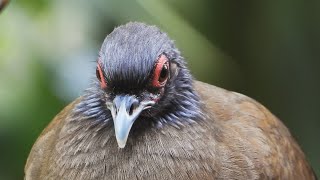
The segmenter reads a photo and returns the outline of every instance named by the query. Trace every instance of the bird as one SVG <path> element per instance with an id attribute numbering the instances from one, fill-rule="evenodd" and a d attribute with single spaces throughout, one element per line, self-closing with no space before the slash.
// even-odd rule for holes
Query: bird
<path id="1" fill-rule="evenodd" d="M 25 180 L 52 179 L 87 179 L 192 179 L 317 179 L 303 152 L 285 125 L 265 107 L 256 101 L 240 93 L 229 91 L 219 87 L 195 80 L 187 66 L 187 61 L 167 34 L 154 25 L 150 25 L 140 22 L 129 22 L 115 28 L 105 39 L 98 54 L 96 62 L 95 76 L 89 86 L 82 95 L 68 105 L 59 113 L 53 119 L 40 135 L 33 146 L 27 160 L 25 167 Z"/>

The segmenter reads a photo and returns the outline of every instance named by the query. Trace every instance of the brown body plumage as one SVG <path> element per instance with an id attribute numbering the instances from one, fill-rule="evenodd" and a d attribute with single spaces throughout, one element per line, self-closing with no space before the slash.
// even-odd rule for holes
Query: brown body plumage
<path id="1" fill-rule="evenodd" d="M 112 127 L 101 129 L 89 126 L 90 122 L 74 122 L 69 117 L 69 113 L 79 101 L 79 99 L 72 103 L 59 113 L 43 132 L 33 147 L 25 167 L 26 179 L 124 179 L 265 179 L 315 179 L 312 170 L 308 164 L 303 153 L 284 125 L 264 107 L 255 101 L 243 95 L 200 82 L 195 82 L 194 86 L 201 99 L 203 108 L 206 115 L 205 119 L 179 129 L 168 125 L 159 130 L 155 128 L 145 128 L 145 132 L 139 132 L 139 126 L 129 137 L 128 143 L 125 149 L 118 149 Z M 104 131 L 102 135 L 96 135 L 100 131 Z M 75 145 L 73 141 L 78 141 Z"/>
<path id="2" fill-rule="evenodd" d="M 142 23 L 129 23 L 115 29 L 104 41 L 99 54 L 96 71 L 97 79 L 93 79 L 93 84 L 86 90 L 85 94 L 73 102 L 57 115 L 40 136 L 31 150 L 25 169 L 26 180 L 55 179 L 77 180 L 104 179 L 222 179 L 315 179 L 311 168 L 308 164 L 303 153 L 284 125 L 263 106 L 246 96 L 193 80 L 179 51 L 167 35 L 154 26 L 149 26 Z"/>

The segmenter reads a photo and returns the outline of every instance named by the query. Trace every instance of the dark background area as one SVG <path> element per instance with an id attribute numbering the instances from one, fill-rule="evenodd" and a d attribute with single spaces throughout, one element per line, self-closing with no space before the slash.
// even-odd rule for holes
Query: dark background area
<path id="1" fill-rule="evenodd" d="M 106 36 L 115 27 L 130 21 L 140 21 L 156 25 L 169 34 L 187 59 L 191 70 L 195 78 L 227 89 L 245 94 L 259 101 L 268 108 L 285 123 L 301 146 L 317 174 L 320 176 L 320 94 L 320 1 L 287 0 L 277 1 L 261 1 L 245 0 L 241 1 L 219 0 L 199 0 L 127 1 L 106 0 L 84 1 L 69 0 L 71 1 L 20 0 L 11 2 L 7 8 L 0 14 L 0 159 L 0 179 L 22 179 L 24 165 L 32 145 L 42 130 L 61 109 L 75 98 L 79 96 L 88 85 L 91 78 L 95 76 L 95 61 L 101 44 Z"/>

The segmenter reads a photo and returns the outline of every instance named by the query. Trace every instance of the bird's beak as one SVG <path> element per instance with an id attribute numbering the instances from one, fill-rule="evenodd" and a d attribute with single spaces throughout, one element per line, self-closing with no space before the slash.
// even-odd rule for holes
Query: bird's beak
<path id="1" fill-rule="evenodd" d="M 138 117 L 141 112 L 145 109 L 150 108 L 154 103 L 154 101 L 143 101 L 139 102 L 139 101 L 135 96 L 123 95 L 118 95 L 114 98 L 113 103 L 111 103 L 107 104 L 108 109 L 110 109 L 113 119 L 115 131 L 115 135 L 117 140 L 118 145 L 120 148 L 124 148 L 131 128 L 134 122 Z"/>

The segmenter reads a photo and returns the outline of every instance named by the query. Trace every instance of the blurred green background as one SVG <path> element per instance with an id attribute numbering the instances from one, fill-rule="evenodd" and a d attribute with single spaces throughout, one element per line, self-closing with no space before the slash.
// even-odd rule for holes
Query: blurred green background
<path id="1" fill-rule="evenodd" d="M 112 31 L 114 27 L 129 21 L 141 21 L 158 26 L 169 34 L 186 57 L 193 74 L 197 79 L 231 90 L 245 94 L 259 101 L 267 107 L 287 125 L 303 149 L 316 172 L 320 175 L 320 65 L 320 1 L 286 0 L 278 1 L 259 1 L 249 0 L 237 1 L 215 0 L 191 0 L 133 1 L 99 0 L 90 1 L 80 0 L 57 0 L 53 1 L 39 0 L 12 1 L 0 15 L 0 157 L 0 179 L 22 179 L 24 165 L 32 145 L 42 130 L 63 107 L 81 94 L 88 85 L 90 77 L 95 75 L 95 60 L 104 37 Z"/>

